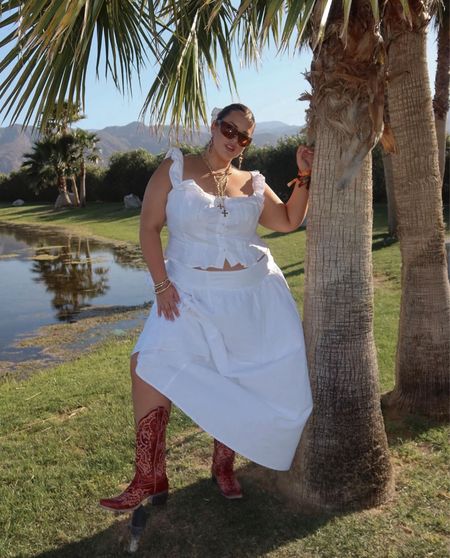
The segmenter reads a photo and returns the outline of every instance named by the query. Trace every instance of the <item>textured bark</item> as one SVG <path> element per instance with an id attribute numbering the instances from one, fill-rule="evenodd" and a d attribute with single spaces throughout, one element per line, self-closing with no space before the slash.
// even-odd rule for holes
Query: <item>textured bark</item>
<path id="1" fill-rule="evenodd" d="M 443 19 L 438 31 L 438 52 L 436 73 L 435 80 L 435 95 L 433 101 L 433 105 L 437 138 L 439 153 L 439 166 L 441 179 L 442 183 L 444 179 L 446 146 L 446 121 L 449 108 L 449 89 L 450 81 L 449 77 L 450 55 L 450 27 L 449 8 L 447 7 L 443 13 Z"/>
<path id="2" fill-rule="evenodd" d="M 371 195 L 370 155 L 364 162 L 361 172 L 346 190 L 337 192 L 335 186 L 335 168 L 340 156 L 339 139 L 332 131 L 318 126 L 315 160 L 317 164 L 313 178 L 307 231 L 308 239 L 304 313 L 305 335 L 313 394 L 314 408 L 291 472 L 281 477 L 279 487 L 305 509 L 328 511 L 372 507 L 386 501 L 391 496 L 392 476 L 380 406 L 376 355 L 373 333 L 373 305 L 371 247 L 372 220 Z"/>
<path id="3" fill-rule="evenodd" d="M 390 498 L 393 490 L 392 473 L 380 404 L 376 354 L 373 331 L 373 299 L 371 246 L 372 220 L 371 143 L 375 137 L 372 100 L 374 91 L 379 91 L 378 77 L 384 78 L 378 55 L 379 42 L 373 24 L 364 29 L 361 14 L 356 14 L 356 27 L 362 34 L 349 36 L 346 50 L 339 38 L 340 24 L 330 26 L 329 36 L 315 55 L 311 71 L 312 95 L 309 118 L 313 119 L 316 143 L 308 219 L 304 315 L 304 328 L 314 405 L 291 471 L 277 476 L 279 490 L 303 510 L 316 512 L 361 509 L 381 504 Z M 367 148 L 358 172 L 343 190 L 336 187 L 342 171 L 339 165 L 347 148 L 358 143 L 356 151 L 361 156 L 363 145 Z"/>
<path id="4" fill-rule="evenodd" d="M 388 89 L 391 126 L 397 143 L 398 154 L 392 156 L 393 174 L 402 265 L 402 293 L 396 363 L 396 383 L 394 391 L 384 397 L 384 403 L 397 412 L 416 413 L 439 419 L 448 419 L 450 412 L 450 298 L 444 238 L 443 214 L 438 153 L 426 59 L 426 32 L 427 16 L 422 10 L 424 4 L 417 2 L 411 29 L 400 19 L 393 16 L 388 19 L 387 32 L 389 43 L 389 63 L 400 77 L 389 81 Z"/>

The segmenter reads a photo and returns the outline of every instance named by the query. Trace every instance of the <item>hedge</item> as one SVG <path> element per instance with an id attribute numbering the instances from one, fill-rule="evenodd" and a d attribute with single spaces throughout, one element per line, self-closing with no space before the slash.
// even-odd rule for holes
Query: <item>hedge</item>
<path id="1" fill-rule="evenodd" d="M 111 156 L 108 167 L 87 166 L 86 187 L 88 201 L 122 201 L 125 194 L 134 193 L 142 199 L 147 182 L 163 158 L 164 154 L 154 155 L 142 149 L 121 153 L 116 153 Z M 267 182 L 284 201 L 288 199 L 290 191 L 286 185 L 297 173 L 295 154 L 297 146 L 305 141 L 301 135 L 281 138 L 276 145 L 260 147 L 250 146 L 246 152 L 242 168 L 248 170 L 258 169 L 266 178 Z M 20 197 L 28 202 L 53 202 L 57 195 L 56 188 L 50 187 L 40 191 L 38 195 L 33 192 L 23 171 L 19 170 L 8 175 L 0 175 L 0 202 L 11 202 Z M 386 196 L 381 146 L 377 146 L 373 151 L 373 202 L 386 202 Z M 444 200 L 448 201 L 449 193 L 449 165 L 447 164 L 443 192 Z M 182 145 L 181 148 L 184 153 L 198 153 L 203 149 Z M 447 163 L 449 152 L 447 148 Z"/>

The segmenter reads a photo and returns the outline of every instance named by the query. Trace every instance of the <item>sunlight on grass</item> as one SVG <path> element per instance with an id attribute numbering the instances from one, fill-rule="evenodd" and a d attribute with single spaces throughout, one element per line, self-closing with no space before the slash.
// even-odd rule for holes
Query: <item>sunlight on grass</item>
<path id="1" fill-rule="evenodd" d="M 108 515 L 97 506 L 97 498 L 113 494 L 132 477 L 133 429 L 128 361 L 134 334 L 119 339 L 112 338 L 101 346 L 57 367 L 40 371 L 26 381 L 16 382 L 10 379 L 0 385 L 0 446 L 1 450 L 0 519 L 1 556 L 6 558 L 39 556 L 49 558 L 66 558 L 123 556 L 119 540 L 126 534 L 127 517 Z M 258 468 L 239 457 L 239 474 L 247 497 L 241 502 L 229 502 L 220 497 L 209 479 L 212 440 L 175 408 L 168 432 L 168 472 L 173 492 L 166 507 L 154 511 L 141 544 L 145 556 L 159 557 L 252 558 L 259 556 L 274 558 L 443 558 L 448 556 L 450 485 L 448 471 L 450 452 L 448 442 L 449 429 L 413 417 L 400 424 L 391 421 L 386 424 L 396 476 L 396 493 L 393 501 L 375 510 L 323 517 L 307 517 L 289 510 L 276 496 L 261 489 L 254 473 Z M 400 295 L 399 275 L 400 259 L 398 244 L 382 244 L 386 238 L 383 208 L 377 208 L 374 232 L 375 333 L 382 391 L 392 388 Z M 137 242 L 138 213 L 126 212 L 117 204 L 94 205 L 84 209 L 56 213 L 44 206 L 0 209 L 0 220 L 62 226 L 87 234 L 99 235 L 116 241 Z M 303 298 L 304 262 L 306 233 L 304 229 L 288 235 L 276 235 L 261 228 L 262 234 L 286 276 L 300 309 Z"/>

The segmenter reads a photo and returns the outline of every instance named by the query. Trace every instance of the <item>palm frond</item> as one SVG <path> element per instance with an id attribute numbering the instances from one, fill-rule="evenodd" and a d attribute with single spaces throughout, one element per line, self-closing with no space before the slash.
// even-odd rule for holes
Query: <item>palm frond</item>
<path id="1" fill-rule="evenodd" d="M 209 74 L 218 85 L 217 67 L 219 56 L 224 65 L 230 91 L 237 88 L 231 54 L 230 30 L 235 12 L 230 2 L 220 2 L 220 6 L 214 2 L 190 0 L 186 1 L 169 2 L 165 7 L 165 11 L 159 13 L 160 17 L 166 17 L 166 32 L 169 37 L 160 56 L 158 73 L 148 93 L 141 112 L 142 118 L 149 112 L 151 120 L 156 124 L 162 124 L 169 121 L 178 133 L 180 125 L 189 131 L 208 121 L 206 106 L 206 78 Z M 167 10 L 170 3 L 171 10 Z"/>
<path id="2" fill-rule="evenodd" d="M 430 11 L 433 17 L 433 26 L 436 31 L 442 26 L 448 25 L 449 20 L 450 18 L 448 2 L 447 5 L 441 0 L 433 0 L 430 7 Z"/>
<path id="3" fill-rule="evenodd" d="M 13 123 L 24 114 L 24 126 L 34 119 L 42 128 L 53 113 L 55 105 L 58 113 L 63 111 L 65 100 L 85 108 L 85 85 L 88 66 L 93 56 L 97 75 L 103 70 L 106 77 L 110 76 L 119 91 L 131 91 L 134 74 L 141 78 L 148 59 L 156 62 L 156 77 L 151 85 L 140 115 L 149 113 L 154 124 L 168 123 L 175 127 L 195 128 L 208 120 L 206 112 L 206 81 L 209 76 L 219 85 L 218 65 L 221 61 L 230 91 L 237 90 L 231 52 L 236 47 L 242 60 L 247 64 L 259 61 L 261 51 L 272 42 L 281 50 L 300 47 L 314 33 L 313 49 L 319 48 L 326 35 L 331 12 L 341 9 L 340 38 L 346 44 L 353 7 L 359 4 L 348 0 L 239 0 L 136 0 L 0 0 L 0 29 L 7 33 L 0 45 L 7 51 L 0 63 L 0 71 L 5 77 L 0 85 L 0 111 Z M 380 21 L 379 0 L 369 0 L 376 24 Z M 404 16 L 411 18 L 409 0 L 400 0 Z"/>
<path id="4" fill-rule="evenodd" d="M 132 89 L 132 78 L 135 72 L 140 72 L 144 66 L 149 54 L 158 57 L 160 44 L 158 33 L 154 32 L 154 13 L 150 17 L 148 7 L 143 10 L 142 1 L 98 0 L 69 0 L 62 2 L 55 0 L 32 0 L 25 2 L 3 0 L 0 5 L 1 14 L 0 29 L 14 26 L 14 30 L 7 35 L 0 45 L 9 49 L 0 64 L 0 72 L 7 75 L 0 85 L 1 111 L 14 123 L 23 113 L 25 126 L 34 118 L 36 124 L 45 125 L 55 105 L 62 110 L 65 99 L 85 106 L 85 86 L 86 74 L 92 53 L 97 52 L 96 67 L 97 74 L 103 61 L 105 74 L 110 75 L 116 87 L 121 91 Z"/>

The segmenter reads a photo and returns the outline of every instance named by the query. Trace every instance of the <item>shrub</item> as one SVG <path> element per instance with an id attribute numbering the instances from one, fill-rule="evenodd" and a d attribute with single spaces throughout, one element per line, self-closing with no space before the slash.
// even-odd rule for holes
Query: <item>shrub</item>
<path id="1" fill-rule="evenodd" d="M 125 195 L 132 193 L 137 195 L 142 199 L 146 186 L 150 177 L 158 166 L 158 157 L 149 153 L 144 148 L 123 153 L 116 153 L 111 156 L 109 167 L 105 173 L 101 199 L 105 201 L 121 201 Z"/>
<path id="2" fill-rule="evenodd" d="M 106 168 L 95 165 L 86 165 L 86 195 L 87 201 L 99 201 L 105 199 L 104 193 L 105 189 L 105 176 L 107 172 Z"/>
<path id="3" fill-rule="evenodd" d="M 30 183 L 29 176 L 22 170 L 12 172 L 6 176 L 4 174 L 0 184 L 0 202 L 12 202 L 17 199 L 20 198 L 25 201 L 35 203 L 43 201 L 48 202 L 52 202 L 56 199 L 57 193 L 56 188 L 46 188 L 40 191 L 39 194 L 36 194 Z"/>
<path id="4" fill-rule="evenodd" d="M 93 165 L 87 165 L 86 188 L 88 201 L 122 201 L 125 194 L 133 193 L 142 198 L 149 179 L 164 157 L 164 153 L 154 155 L 143 149 L 113 154 L 107 169 Z M 267 182 L 284 202 L 289 198 L 290 190 L 286 184 L 297 175 L 295 155 L 298 145 L 305 142 L 305 137 L 301 135 L 281 138 L 275 146 L 256 147 L 252 145 L 246 150 L 242 168 L 246 170 L 259 170 L 266 178 Z M 8 175 L 0 175 L 0 202 L 12 202 L 19 197 L 30 202 L 43 201 L 54 202 L 57 195 L 56 188 L 49 188 L 40 191 L 38 197 L 34 193 L 24 172 L 19 170 Z M 378 144 L 372 152 L 373 202 L 386 203 L 386 194 L 382 152 L 382 147 Z M 443 189 L 444 204 L 449 202 L 449 167 L 448 163 L 450 138 L 447 141 L 446 170 Z M 196 147 L 182 143 L 181 149 L 184 154 L 197 154 L 203 152 L 204 146 Z"/>

